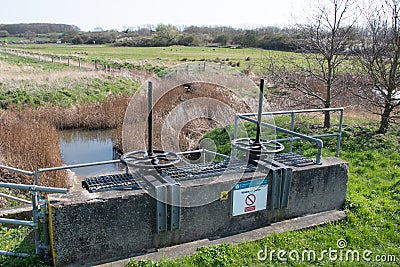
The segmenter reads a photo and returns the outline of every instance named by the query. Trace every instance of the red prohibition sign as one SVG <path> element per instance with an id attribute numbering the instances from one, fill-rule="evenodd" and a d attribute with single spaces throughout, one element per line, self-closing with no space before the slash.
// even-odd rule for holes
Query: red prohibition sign
<path id="1" fill-rule="evenodd" d="M 246 205 L 251 206 L 255 203 L 256 199 L 256 196 L 254 194 L 250 194 L 247 196 L 246 197 L 245 201 Z"/>

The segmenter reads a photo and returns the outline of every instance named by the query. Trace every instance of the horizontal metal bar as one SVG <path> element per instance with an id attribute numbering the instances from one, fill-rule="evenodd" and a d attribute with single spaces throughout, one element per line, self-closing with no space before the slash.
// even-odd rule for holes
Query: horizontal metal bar
<path id="1" fill-rule="evenodd" d="M 261 122 L 261 125 L 283 132 L 290 135 L 296 136 L 309 141 L 317 143 L 318 147 L 323 147 L 323 143 L 322 140 L 318 139 L 305 135 L 289 130 L 283 128 L 270 124 L 263 122 Z M 248 121 L 252 122 L 257 123 L 257 120 L 246 117 L 244 117 L 240 115 L 237 115 L 241 118 Z"/>
<path id="2" fill-rule="evenodd" d="M 320 164 L 321 162 L 323 143 L 323 141 L 319 139 L 315 138 L 305 135 L 289 130 L 270 124 L 261 121 L 261 125 L 264 126 L 268 127 L 287 134 L 294 136 L 299 137 L 302 139 L 307 140 L 311 142 L 313 142 L 317 144 L 318 148 L 316 159 L 316 164 Z M 254 123 L 258 123 L 258 121 L 254 119 L 242 116 L 243 115 L 236 115 L 239 117 L 243 119 Z"/>
<path id="3" fill-rule="evenodd" d="M 25 190 L 42 192 L 55 193 L 62 193 L 64 194 L 68 192 L 68 190 L 63 188 L 48 187 L 33 185 L 18 184 L 12 183 L 8 183 L 0 182 L 0 187 L 8 188 Z"/>
<path id="4" fill-rule="evenodd" d="M 27 200 L 14 196 L 2 193 L 0 193 L 0 197 L 2 197 L 15 200 L 21 202 L 28 204 L 31 204 L 31 201 Z"/>
<path id="5" fill-rule="evenodd" d="M 326 108 L 322 109 L 305 109 L 301 110 L 285 111 L 277 111 L 267 112 L 263 112 L 262 115 L 281 115 L 297 113 L 311 113 L 329 111 L 339 111 L 343 112 L 344 110 L 344 108 Z M 237 115 L 239 115 L 248 117 L 253 116 L 257 116 L 257 114 L 255 113 L 244 113 L 240 114 Z"/>
<path id="6" fill-rule="evenodd" d="M 0 223 L 7 224 L 20 225 L 34 227 L 36 225 L 33 221 L 29 221 L 13 219 L 4 218 L 0 218 Z"/>
<path id="7" fill-rule="evenodd" d="M 308 137 L 311 137 L 316 138 L 321 137 L 325 137 L 340 136 L 340 134 L 338 133 L 330 133 L 332 134 L 328 134 L 314 135 Z M 276 139 L 275 141 L 281 142 L 284 141 L 297 140 L 302 138 L 298 137 L 293 137 L 291 138 L 290 137 L 286 138 Z"/>
<path id="8" fill-rule="evenodd" d="M 4 169 L 13 171 L 28 175 L 33 176 L 34 174 L 34 172 L 32 172 L 16 168 L 15 168 L 8 166 L 0 165 L 0 169 Z"/>
<path id="9" fill-rule="evenodd" d="M 200 150 L 185 151 L 178 152 L 175 154 L 181 155 L 185 155 L 195 153 L 199 153 L 203 152 L 203 149 L 198 149 Z"/>
<path id="10" fill-rule="evenodd" d="M 38 169 L 39 174 L 40 173 L 52 171 L 62 170 L 78 168 L 94 166 L 111 164 L 120 163 L 122 163 L 119 159 L 117 160 L 113 160 L 97 162 L 87 163 L 71 165 L 66 165 L 58 167 L 46 168 Z"/>
<path id="11" fill-rule="evenodd" d="M 216 152 L 205 149 L 203 149 L 204 152 L 218 156 L 223 157 L 229 159 L 230 157 L 226 155 Z"/>
<path id="12" fill-rule="evenodd" d="M 29 254 L 23 253 L 12 252 L 1 250 L 0 251 L 0 255 L 13 256 L 13 257 L 28 258 L 29 256 Z"/>
<path id="13" fill-rule="evenodd" d="M 205 149 L 198 149 L 200 150 L 185 151 L 176 153 L 176 154 L 181 155 L 186 155 L 196 153 L 206 153 L 214 155 L 219 156 L 226 158 L 229 158 L 229 156 L 216 152 Z"/>

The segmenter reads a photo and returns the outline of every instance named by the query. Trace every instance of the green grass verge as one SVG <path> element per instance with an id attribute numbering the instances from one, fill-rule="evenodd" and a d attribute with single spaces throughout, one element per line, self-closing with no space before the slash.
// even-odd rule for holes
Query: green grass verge
<path id="1" fill-rule="evenodd" d="M 52 71 L 64 70 L 68 69 L 75 70 L 79 69 L 78 67 L 70 66 L 63 64 L 58 63 L 57 60 L 54 63 L 46 61 L 41 61 L 37 58 L 35 58 L 19 56 L 12 54 L 8 53 L 0 52 L 0 61 L 5 62 L 9 64 L 21 67 L 30 66 L 28 67 L 32 68 L 37 71 L 47 71 L 45 72 Z"/>
<path id="2" fill-rule="evenodd" d="M 33 232 L 32 228 L 23 226 L 14 227 L 10 228 L 4 226 L 0 224 L 0 250 L 17 252 L 18 253 L 28 253 L 32 255 L 27 258 L 21 258 L 9 256 L 0 256 L 0 266 L 47 266 L 44 262 L 40 257 L 35 255 L 35 246 L 33 238 Z"/>
<path id="3" fill-rule="evenodd" d="M 69 107 L 78 104 L 100 102 L 105 100 L 108 96 L 125 95 L 133 95 L 140 85 L 129 77 L 112 77 L 108 78 L 100 77 L 92 78 L 88 77 L 84 77 L 78 80 L 70 79 L 69 77 L 65 77 L 55 83 L 35 84 L 29 81 L 14 81 L 12 89 L 8 84 L 0 84 L 0 108 L 6 109 L 10 106 L 20 108 L 27 106 L 33 107 L 54 105 L 57 106 Z"/>

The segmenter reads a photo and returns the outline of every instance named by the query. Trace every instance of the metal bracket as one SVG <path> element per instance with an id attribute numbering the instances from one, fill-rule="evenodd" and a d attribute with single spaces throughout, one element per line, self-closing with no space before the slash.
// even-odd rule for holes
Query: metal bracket
<path id="1" fill-rule="evenodd" d="M 283 164 L 269 158 L 268 158 L 257 161 L 258 166 L 271 170 L 272 174 L 271 173 L 272 179 L 271 192 L 270 209 L 277 209 L 288 208 L 291 180 L 292 174 L 292 170 Z"/>
<path id="2" fill-rule="evenodd" d="M 162 176 L 158 174 L 154 174 L 150 175 L 144 175 L 143 179 L 150 187 L 150 189 L 154 190 L 154 195 L 156 199 L 156 229 L 157 233 L 171 231 L 180 228 L 180 217 L 181 209 L 180 211 L 181 201 L 181 189 L 180 184 L 170 177 L 168 176 Z"/>

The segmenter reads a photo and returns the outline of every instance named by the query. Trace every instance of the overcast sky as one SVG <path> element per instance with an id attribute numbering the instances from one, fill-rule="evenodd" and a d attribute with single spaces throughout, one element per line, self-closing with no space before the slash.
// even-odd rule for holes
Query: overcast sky
<path id="1" fill-rule="evenodd" d="M 133 27 L 160 23 L 187 26 L 193 25 L 202 26 L 231 26 L 237 28 L 253 28 L 261 26 L 278 26 L 282 27 L 293 24 L 294 22 L 304 10 L 310 0 L 200 0 L 196 1 L 190 0 L 63 0 L 3 0 L 0 10 L 0 24 L 17 23 L 28 23 L 39 22 L 72 24 L 85 31 L 93 31 L 97 26 L 107 30 L 114 29 L 121 30 L 125 27 Z"/>

